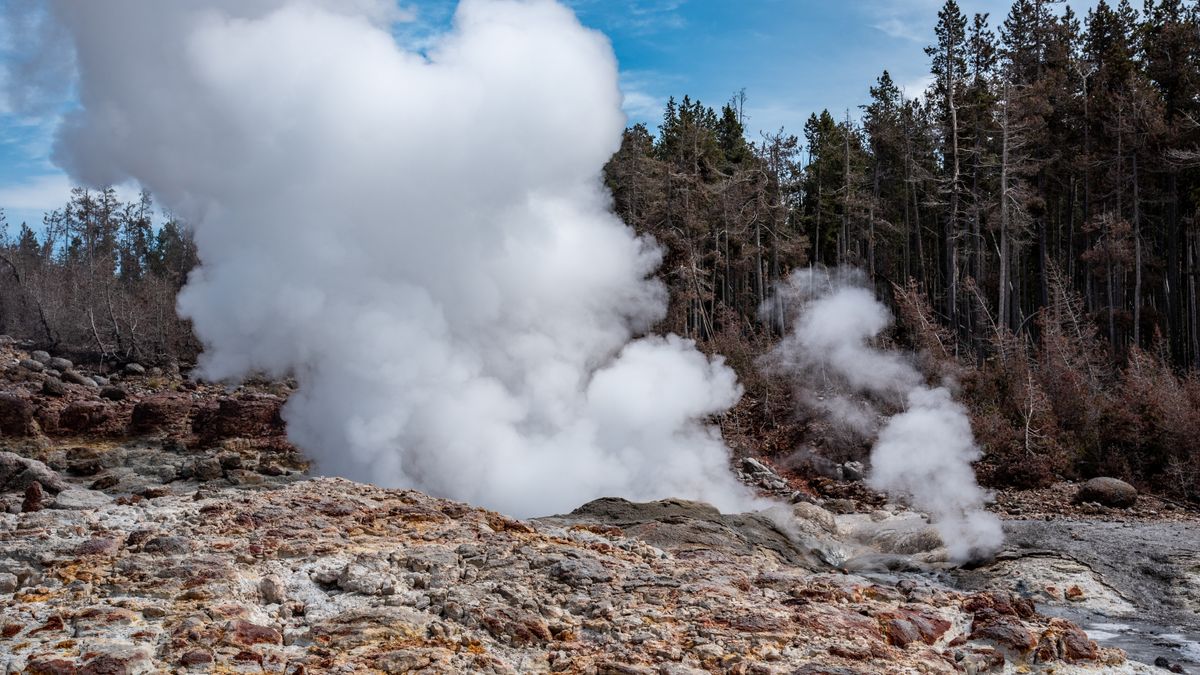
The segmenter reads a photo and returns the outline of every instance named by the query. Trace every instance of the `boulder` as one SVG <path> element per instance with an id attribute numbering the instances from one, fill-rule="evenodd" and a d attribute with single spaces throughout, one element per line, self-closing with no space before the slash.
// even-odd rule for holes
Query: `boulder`
<path id="1" fill-rule="evenodd" d="M 119 401 L 124 400 L 127 396 L 126 390 L 118 386 L 112 385 L 105 385 L 99 393 L 100 397 L 114 401 Z"/>
<path id="2" fill-rule="evenodd" d="M 51 360 L 51 356 L 48 352 L 41 350 L 36 350 L 30 353 L 30 357 L 31 359 L 40 363 L 45 366 L 50 364 Z"/>
<path id="3" fill-rule="evenodd" d="M 44 508 L 44 492 L 39 482 L 34 481 L 25 489 L 23 501 L 21 507 L 21 512 L 26 513 L 39 511 Z"/>
<path id="4" fill-rule="evenodd" d="M 159 431 L 180 425 L 185 421 L 190 411 L 192 402 L 189 397 L 172 394 L 160 394 L 145 399 L 136 404 L 132 411 L 131 424 L 132 430 L 136 432 Z"/>
<path id="5" fill-rule="evenodd" d="M 792 506 L 793 516 L 798 520 L 815 524 L 821 530 L 829 534 L 837 534 L 838 530 L 834 515 L 830 512 L 814 504 L 806 502 L 799 502 Z"/>
<path id="6" fill-rule="evenodd" d="M 747 457 L 742 459 L 742 467 L 745 472 L 751 475 L 769 474 L 773 474 L 774 472 L 755 458 Z"/>
<path id="7" fill-rule="evenodd" d="M 141 365 L 137 363 L 127 363 L 123 369 L 123 373 L 128 376 L 140 376 L 145 375 L 146 369 Z"/>
<path id="8" fill-rule="evenodd" d="M 266 604 L 281 604 L 287 600 L 287 592 L 286 587 L 280 578 L 273 575 L 269 575 L 261 578 L 258 588 L 262 601 Z"/>
<path id="9" fill-rule="evenodd" d="M 989 641 L 1004 649 L 1020 655 L 1024 655 L 1036 648 L 1038 643 L 1027 627 L 1016 617 L 1002 614 L 990 608 L 985 608 L 975 613 L 968 639 Z"/>
<path id="10" fill-rule="evenodd" d="M 58 432 L 66 434 L 80 434 L 96 430 L 113 420 L 115 413 L 111 407 L 101 401 L 73 401 L 63 409 L 58 418 Z"/>
<path id="11" fill-rule="evenodd" d="M 91 388 L 98 388 L 96 382 L 89 377 L 85 376 L 74 370 L 67 369 L 63 371 L 62 376 L 63 381 Z"/>
<path id="12" fill-rule="evenodd" d="M 20 367 L 31 372 L 41 372 L 46 368 L 41 362 L 31 359 L 23 359 L 18 362 Z"/>
<path id="13" fill-rule="evenodd" d="M 43 381 L 41 393 L 46 396 L 58 397 L 62 396 L 67 392 L 64 383 L 60 380 L 53 377 L 49 377 Z"/>
<path id="14" fill-rule="evenodd" d="M 1095 502 L 1105 506 L 1122 508 L 1134 505 L 1138 494 L 1137 490 L 1131 485 L 1121 480 L 1109 477 L 1098 477 L 1088 481 L 1081 486 L 1075 497 L 1075 503 Z"/>
<path id="15" fill-rule="evenodd" d="M 33 409 L 29 401 L 12 394 L 0 393 L 0 436 L 29 436 L 34 434 Z"/>
<path id="16" fill-rule="evenodd" d="M 0 451 L 0 491 L 7 492 L 22 492 L 35 482 L 40 483 L 42 487 L 51 492 L 58 492 L 68 487 L 59 474 L 42 462 L 36 460 L 23 457 L 11 452 Z"/>
<path id="17" fill-rule="evenodd" d="M 74 365 L 70 360 L 59 357 L 53 357 L 45 364 L 51 368 L 64 372 L 72 369 Z"/>
<path id="18" fill-rule="evenodd" d="M 211 406 L 198 410 L 193 419 L 192 431 L 207 443 L 223 438 L 259 438 L 281 435 L 285 429 L 281 414 L 283 400 L 275 396 L 247 394 L 236 397 L 222 398 L 215 407 Z"/>
<path id="19" fill-rule="evenodd" d="M 863 480 L 865 476 L 865 470 L 863 462 L 852 461 L 842 464 L 842 474 L 845 481 L 858 482 Z"/>

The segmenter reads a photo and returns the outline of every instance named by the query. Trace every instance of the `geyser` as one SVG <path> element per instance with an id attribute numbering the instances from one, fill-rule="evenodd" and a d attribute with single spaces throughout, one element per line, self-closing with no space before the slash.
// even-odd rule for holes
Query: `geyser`
<path id="1" fill-rule="evenodd" d="M 764 316 L 779 302 L 790 309 L 791 330 L 764 361 L 765 367 L 792 375 L 810 404 L 822 409 L 834 422 L 852 427 L 856 433 L 874 437 L 867 483 L 876 489 L 909 498 L 915 508 L 930 514 L 953 560 L 960 562 L 992 555 L 1004 543 L 1000 520 L 984 509 L 985 494 L 976 481 L 971 463 L 980 457 L 966 409 L 954 401 L 948 386 L 929 386 L 906 354 L 876 348 L 871 342 L 893 321 L 890 313 L 865 284 L 865 276 L 856 270 L 812 268 L 797 271 L 775 289 L 776 297 L 764 305 Z M 874 400 L 904 407 L 903 411 L 881 422 Z"/>
<path id="2" fill-rule="evenodd" d="M 95 185 L 137 181 L 193 225 L 202 262 L 178 300 L 205 347 L 200 372 L 211 379 L 237 378 L 253 371 L 296 375 L 301 385 L 284 410 L 291 438 L 316 458 L 319 470 L 391 486 L 409 486 L 522 515 L 552 513 L 608 494 L 643 500 L 675 496 L 709 501 L 726 510 L 749 507 L 750 496 L 728 471 L 728 451 L 708 418 L 732 405 L 741 393 L 732 370 L 679 337 L 640 337 L 665 314 L 665 289 L 651 278 L 661 253 L 614 217 L 599 171 L 618 145 L 624 123 L 614 54 L 605 36 L 581 26 L 570 10 L 550 0 L 463 0 L 450 30 L 418 54 L 397 44 L 390 29 L 399 18 L 390 0 L 55 1 L 47 6 L 68 45 L 76 56 L 78 104 L 59 129 L 55 158 L 75 179 Z"/>

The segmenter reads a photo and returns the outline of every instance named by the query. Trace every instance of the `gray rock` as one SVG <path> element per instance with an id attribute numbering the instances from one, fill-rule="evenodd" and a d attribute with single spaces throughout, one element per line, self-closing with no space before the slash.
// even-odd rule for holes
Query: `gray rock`
<path id="1" fill-rule="evenodd" d="M 51 357 L 48 352 L 41 350 L 31 351 L 30 358 L 44 365 L 50 365 Z"/>
<path id="2" fill-rule="evenodd" d="M 1132 506 L 1136 503 L 1138 492 L 1133 486 L 1121 480 L 1109 477 L 1098 477 L 1088 481 L 1081 486 L 1075 497 L 1075 503 L 1094 502 L 1104 506 L 1121 508 Z"/>
<path id="3" fill-rule="evenodd" d="M 825 508 L 835 514 L 846 514 L 855 513 L 857 509 L 855 502 L 848 499 L 834 498 L 836 499 L 827 499 L 824 504 Z"/>
<path id="4" fill-rule="evenodd" d="M 798 542 L 794 534 L 782 531 L 771 515 L 765 513 L 722 514 L 709 504 L 679 499 L 672 499 L 643 503 L 637 503 L 618 498 L 602 498 L 587 503 L 568 514 L 539 518 L 537 522 L 563 526 L 585 523 L 613 526 L 622 530 L 627 537 L 634 537 L 671 552 L 711 550 L 734 555 L 748 555 L 760 550 L 771 550 L 786 562 L 813 568 L 827 565 L 819 552 L 814 553 L 810 541 Z M 785 517 L 790 519 L 791 513 L 789 509 Z"/>
<path id="5" fill-rule="evenodd" d="M 118 386 L 110 385 L 106 385 L 102 387 L 99 396 L 103 398 L 115 401 L 124 400 L 127 396 L 126 390 Z"/>
<path id="6" fill-rule="evenodd" d="M 793 516 L 799 520 L 809 522 L 815 524 L 819 529 L 831 534 L 837 534 L 838 530 L 834 515 L 828 511 L 815 504 L 804 502 L 799 502 L 792 506 Z"/>
<path id="7" fill-rule="evenodd" d="M 395 582 L 393 577 L 388 571 L 386 562 L 367 558 L 362 558 L 345 566 L 337 577 L 336 583 L 338 587 L 345 591 L 359 593 L 365 595 L 391 595 L 394 591 Z"/>
<path id="8" fill-rule="evenodd" d="M 271 575 L 262 578 L 259 583 L 258 588 L 261 598 L 265 604 L 281 604 L 287 600 L 286 588 L 280 579 L 275 576 Z"/>
<path id="9" fill-rule="evenodd" d="M 549 572 L 550 576 L 571 586 L 590 585 L 596 582 L 606 582 L 612 580 L 613 576 L 604 566 L 593 560 L 587 560 L 567 558 L 556 563 L 550 567 Z"/>
<path id="10" fill-rule="evenodd" d="M 929 526 L 924 527 L 906 527 L 898 529 L 883 529 L 876 534 L 871 543 L 884 553 L 908 555 L 932 551 L 945 545 L 935 527 Z"/>
<path id="11" fill-rule="evenodd" d="M 0 594 L 14 593 L 19 588 L 18 579 L 15 575 L 7 572 L 0 572 Z"/>
<path id="12" fill-rule="evenodd" d="M 98 386 L 96 382 L 89 377 L 83 375 L 73 370 L 63 370 L 62 379 L 67 382 L 91 388 L 97 388 Z"/>
<path id="13" fill-rule="evenodd" d="M 747 473 L 752 475 L 769 474 L 775 474 L 772 470 L 758 460 L 750 457 L 747 457 L 742 459 L 742 469 Z"/>
<path id="14" fill-rule="evenodd" d="M 23 359 L 19 361 L 19 366 L 24 369 L 33 372 L 42 372 L 45 368 L 44 364 L 36 360 L 30 359 Z"/>
<path id="15" fill-rule="evenodd" d="M 45 464 L 39 461 L 22 457 L 11 452 L 0 452 L 0 491 L 9 492 L 22 492 L 35 481 L 41 484 L 43 488 L 50 492 L 58 492 L 67 489 L 68 485 L 57 473 Z"/>
<path id="16" fill-rule="evenodd" d="M 69 359 L 58 357 L 54 357 L 48 360 L 47 365 L 51 368 L 64 372 L 72 369 L 74 365 Z"/>
<path id="17" fill-rule="evenodd" d="M 86 489 L 68 489 L 59 493 L 51 505 L 51 508 L 70 510 L 82 510 L 97 509 L 112 503 L 113 499 L 105 493 Z"/>
<path id="18" fill-rule="evenodd" d="M 110 384 L 110 380 L 106 377 L 99 375 L 94 375 L 90 377 L 96 384 L 102 387 L 108 386 Z"/>
<path id="19" fill-rule="evenodd" d="M 123 371 L 125 375 L 140 376 L 146 374 L 146 369 L 141 365 L 137 363 L 127 363 L 124 367 Z"/>
<path id="20" fill-rule="evenodd" d="M 842 474 L 844 479 L 853 482 L 858 482 L 863 480 L 865 475 L 865 470 L 863 462 L 853 461 L 842 464 Z"/>
<path id="21" fill-rule="evenodd" d="M 146 542 L 143 548 L 144 551 L 164 554 L 165 555 L 183 555 L 191 552 L 192 548 L 192 544 L 187 538 L 180 536 L 175 536 L 165 535 L 152 538 Z"/>
<path id="22" fill-rule="evenodd" d="M 215 480 L 221 478 L 223 474 L 223 470 L 219 461 L 214 456 L 197 458 L 190 467 L 191 476 L 196 480 L 203 481 Z"/>
<path id="23" fill-rule="evenodd" d="M 63 396 L 66 392 L 64 384 L 62 381 L 54 377 L 49 377 L 43 381 L 41 392 L 43 395 L 56 397 Z"/>

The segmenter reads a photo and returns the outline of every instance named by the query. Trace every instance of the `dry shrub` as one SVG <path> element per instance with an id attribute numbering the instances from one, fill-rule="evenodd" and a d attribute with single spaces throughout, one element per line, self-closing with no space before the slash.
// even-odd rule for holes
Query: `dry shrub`
<path id="1" fill-rule="evenodd" d="M 724 306 L 718 308 L 718 329 L 712 338 L 698 345 L 705 353 L 722 355 L 727 363 L 736 373 L 746 392 L 737 404 L 719 419 L 723 435 L 737 456 L 775 456 L 793 451 L 800 441 L 803 425 L 797 416 L 791 381 L 781 374 L 765 371 L 760 364 L 760 358 L 772 349 L 774 340 L 771 334 Z"/>
<path id="2" fill-rule="evenodd" d="M 1071 470 L 1071 457 L 1059 442 L 1060 430 L 1054 407 L 1043 385 L 1036 363 L 1030 356 L 1027 343 L 1005 329 L 1000 329 L 992 340 L 992 354 L 964 378 L 964 397 L 971 412 L 976 436 L 986 455 L 980 467 L 981 478 L 986 484 L 1029 488 L 1046 486 Z"/>
<path id="3" fill-rule="evenodd" d="M 905 286 L 893 284 L 893 290 L 899 326 L 918 355 L 918 369 L 938 380 L 958 381 L 963 373 L 958 359 L 959 349 L 954 333 L 938 321 L 926 295 L 922 292 L 915 279 L 910 279 Z"/>
<path id="4" fill-rule="evenodd" d="M 1128 362 L 1122 373 L 1117 393 L 1117 404 L 1104 429 L 1110 447 L 1121 450 L 1124 461 L 1134 476 L 1158 491 L 1165 491 L 1186 498 L 1194 498 L 1200 485 L 1196 478 L 1200 471 L 1200 387 L 1195 372 L 1183 379 L 1172 370 L 1163 354 L 1162 342 L 1159 338 L 1157 354 L 1131 346 Z"/>

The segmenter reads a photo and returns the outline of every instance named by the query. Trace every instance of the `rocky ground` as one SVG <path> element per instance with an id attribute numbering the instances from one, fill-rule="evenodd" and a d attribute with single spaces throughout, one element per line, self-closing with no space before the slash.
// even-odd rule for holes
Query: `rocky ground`
<path id="1" fill-rule="evenodd" d="M 805 673 L 1154 672 L 1099 644 L 1071 621 L 1039 613 L 1037 603 L 1056 599 L 984 576 L 958 590 L 948 582 L 940 542 L 920 515 L 848 486 L 840 496 L 814 495 L 759 461 L 739 464 L 743 477 L 781 499 L 779 507 L 756 514 L 722 515 L 705 505 L 676 500 L 641 504 L 606 498 L 568 513 L 527 522 L 407 490 L 386 490 L 338 479 L 307 477 L 303 457 L 285 441 L 278 411 L 288 391 L 269 383 L 233 391 L 183 381 L 172 373 L 131 367 L 112 378 L 11 346 L 0 346 L 0 663 L 5 672 L 56 673 L 228 672 L 345 673 Z"/>

